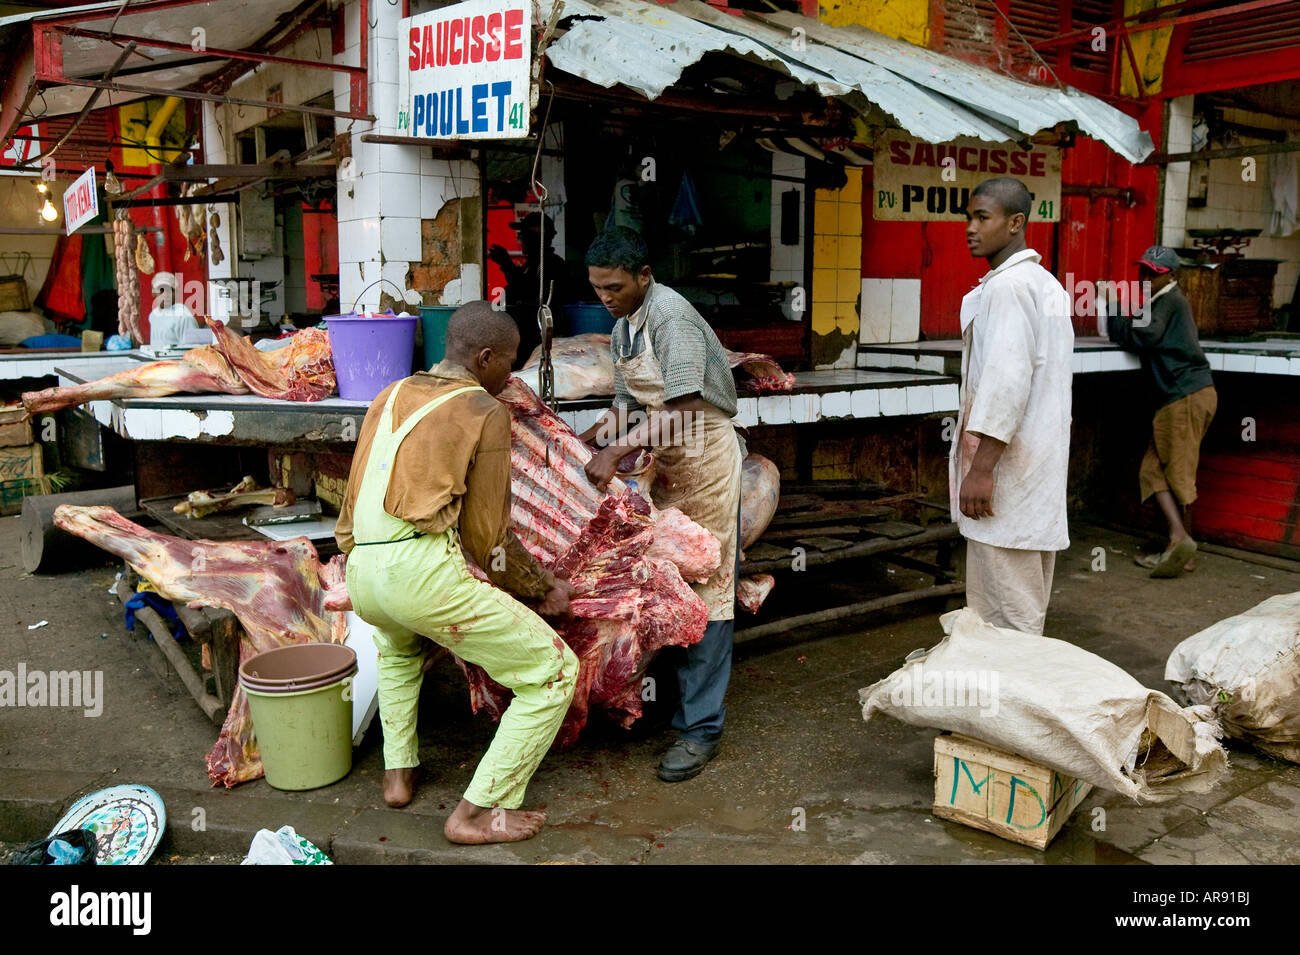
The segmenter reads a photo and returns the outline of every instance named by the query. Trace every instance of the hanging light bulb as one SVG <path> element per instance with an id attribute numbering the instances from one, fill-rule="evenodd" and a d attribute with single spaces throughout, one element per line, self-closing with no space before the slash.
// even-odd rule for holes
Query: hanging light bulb
<path id="1" fill-rule="evenodd" d="M 45 195 L 48 191 L 48 187 L 45 182 L 38 180 L 35 185 L 37 192 L 41 195 Z"/>
<path id="2" fill-rule="evenodd" d="M 106 175 L 104 181 L 104 189 L 107 194 L 112 195 L 120 195 L 124 190 L 120 182 L 114 173 L 114 168 L 110 159 L 106 163 Z"/>
<path id="3" fill-rule="evenodd" d="M 47 195 L 43 206 L 40 211 L 41 217 L 48 222 L 52 222 L 56 220 L 58 216 L 57 210 Z"/>

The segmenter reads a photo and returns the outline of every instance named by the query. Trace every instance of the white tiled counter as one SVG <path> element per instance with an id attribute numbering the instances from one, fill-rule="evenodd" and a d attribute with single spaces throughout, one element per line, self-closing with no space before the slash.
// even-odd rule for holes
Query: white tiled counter
<path id="1" fill-rule="evenodd" d="M 1300 375 L 1300 339 L 1268 339 L 1261 341 L 1232 342 L 1204 339 L 1200 342 L 1212 371 L 1253 374 Z M 954 376 L 960 376 L 961 340 L 951 339 L 919 342 L 864 345 L 859 347 L 858 368 L 863 369 L 906 371 Z M 1074 374 L 1138 370 L 1142 365 L 1135 354 L 1121 350 L 1108 340 L 1097 337 L 1076 337 L 1073 364 Z"/>
<path id="2" fill-rule="evenodd" d="M 830 370 L 795 373 L 795 387 L 790 393 L 755 395 L 739 394 L 736 422 L 744 426 L 800 424 L 839 419 L 863 419 L 927 414 L 958 410 L 958 384 L 953 378 L 931 374 L 919 374 L 889 370 L 834 369 Z M 610 398 L 558 403 L 558 413 L 576 432 L 584 431 L 593 424 L 610 404 Z"/>

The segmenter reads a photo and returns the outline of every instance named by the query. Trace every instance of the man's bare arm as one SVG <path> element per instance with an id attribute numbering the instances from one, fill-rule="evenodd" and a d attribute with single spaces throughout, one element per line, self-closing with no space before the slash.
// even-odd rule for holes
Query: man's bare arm
<path id="1" fill-rule="evenodd" d="M 965 516 L 975 519 L 995 516 L 991 506 L 994 487 L 994 470 L 1008 444 L 988 436 L 972 432 L 979 438 L 979 444 L 970 469 L 960 485 L 960 510 Z"/>

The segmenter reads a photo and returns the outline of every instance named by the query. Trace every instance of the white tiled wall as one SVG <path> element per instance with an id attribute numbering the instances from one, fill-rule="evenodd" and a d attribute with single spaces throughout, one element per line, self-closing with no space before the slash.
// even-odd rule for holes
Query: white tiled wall
<path id="1" fill-rule="evenodd" d="M 805 287 L 807 280 L 805 273 L 805 219 L 807 195 L 803 184 L 774 179 L 771 184 L 771 280 L 794 282 L 797 287 Z M 782 195 L 792 189 L 798 190 L 800 197 L 799 243 L 795 245 L 782 245 L 781 240 L 781 211 Z M 783 153 L 772 153 L 772 175 L 802 179 L 806 172 L 803 158 Z M 811 298 L 806 289 L 803 298 L 804 312 L 796 314 L 791 307 L 791 296 L 787 296 L 784 310 L 788 318 L 799 320 L 803 318 L 811 304 Z"/>
<path id="2" fill-rule="evenodd" d="M 1243 180 L 1244 168 L 1240 157 L 1210 161 L 1206 207 L 1186 210 L 1186 228 L 1259 228 L 1268 231 L 1272 206 L 1270 186 L 1270 155 L 1255 156 L 1254 181 Z M 1280 259 L 1274 286 L 1273 304 L 1275 308 L 1290 302 L 1300 276 L 1300 231 L 1286 237 L 1262 236 L 1252 239 L 1245 253 L 1247 257 Z M 1227 108 L 1224 112 L 1224 120 L 1266 128 L 1286 128 L 1286 123 L 1271 116 Z"/>
<path id="3" fill-rule="evenodd" d="M 340 176 L 338 195 L 340 277 L 340 301 L 346 309 L 365 291 L 357 308 L 376 308 L 383 291 L 395 297 L 403 290 L 408 303 L 417 304 L 420 296 L 406 289 L 405 279 L 410 263 L 422 260 L 421 219 L 432 219 L 453 198 L 479 195 L 478 170 L 473 162 L 435 160 L 427 147 L 369 144 L 360 140 L 361 133 L 397 134 L 395 101 L 398 93 L 398 24 L 402 14 L 400 4 L 371 2 L 369 111 L 377 117 L 374 125 L 337 119 L 337 131 L 352 130 L 353 177 Z M 344 7 L 345 49 L 335 62 L 354 64 L 359 62 L 359 4 L 353 0 Z M 477 265 L 462 267 L 460 279 L 451 290 L 452 305 L 481 296 L 481 270 Z M 348 93 L 347 77 L 336 76 L 334 86 L 337 108 L 346 108 Z M 366 286 L 382 278 L 385 282 L 366 290 Z"/>
<path id="4" fill-rule="evenodd" d="M 1165 168 L 1163 223 L 1161 244 L 1172 247 L 1186 246 L 1185 236 L 1189 182 L 1190 162 L 1168 164 Z M 1167 152 L 1186 152 L 1191 150 L 1194 97 L 1189 95 L 1171 100 L 1168 105 L 1168 132 L 1165 147 Z"/>
<path id="5" fill-rule="evenodd" d="M 919 338 L 921 279 L 898 279 L 862 278 L 860 342 L 864 344 L 917 341 Z"/>

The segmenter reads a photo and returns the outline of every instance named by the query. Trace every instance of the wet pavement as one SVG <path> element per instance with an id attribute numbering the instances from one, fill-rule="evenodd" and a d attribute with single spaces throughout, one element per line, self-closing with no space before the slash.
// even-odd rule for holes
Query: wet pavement
<path id="1" fill-rule="evenodd" d="M 863 724 L 857 691 L 895 670 L 906 654 L 942 638 L 936 615 L 961 603 L 934 601 L 737 648 L 722 752 L 700 777 L 665 785 L 654 776 L 659 754 L 669 745 L 671 660 L 651 672 L 666 692 L 631 732 L 594 721 L 575 748 L 549 755 L 530 787 L 527 807 L 547 809 L 550 824 L 537 839 L 509 846 L 458 847 L 445 842 L 441 822 L 453 808 L 494 728 L 489 719 L 470 715 L 462 676 L 448 660 L 434 668 L 422 698 L 421 757 L 428 775 L 409 808 L 391 811 L 379 797 L 382 768 L 377 720 L 358 751 L 351 775 L 334 785 L 306 793 L 279 793 L 260 780 L 228 790 L 209 789 L 204 760 L 218 732 L 178 683 L 161 682 L 123 629 L 121 605 L 107 591 L 115 575 L 112 565 L 54 577 L 23 575 L 18 558 L 18 519 L 0 518 L 0 669 L 90 669 L 104 672 L 104 712 L 90 719 L 79 710 L 25 707 L 0 711 L 0 843 L 40 839 L 76 795 L 125 781 L 149 784 L 163 796 L 170 820 L 157 862 L 228 862 L 240 859 L 256 829 L 292 825 L 340 863 L 382 862 L 573 863 L 923 863 L 1130 864 L 1294 863 L 1300 861 L 1300 768 L 1229 743 L 1231 771 L 1213 793 L 1143 808 L 1116 794 L 1093 791 L 1045 852 L 931 816 L 933 732 L 882 718 Z M 1147 686 L 1168 691 L 1162 673 L 1168 653 L 1181 638 L 1278 593 L 1300 590 L 1300 574 L 1202 554 L 1195 573 L 1174 581 L 1153 581 L 1131 562 L 1138 540 L 1113 530 L 1075 524 L 1073 548 L 1059 556 L 1047 632 L 1115 661 Z M 914 587 L 920 578 L 864 562 L 808 571 L 797 588 L 779 581 L 772 608 L 844 604 L 883 582 Z M 1107 570 L 1092 571 L 1098 548 L 1105 548 Z"/>

